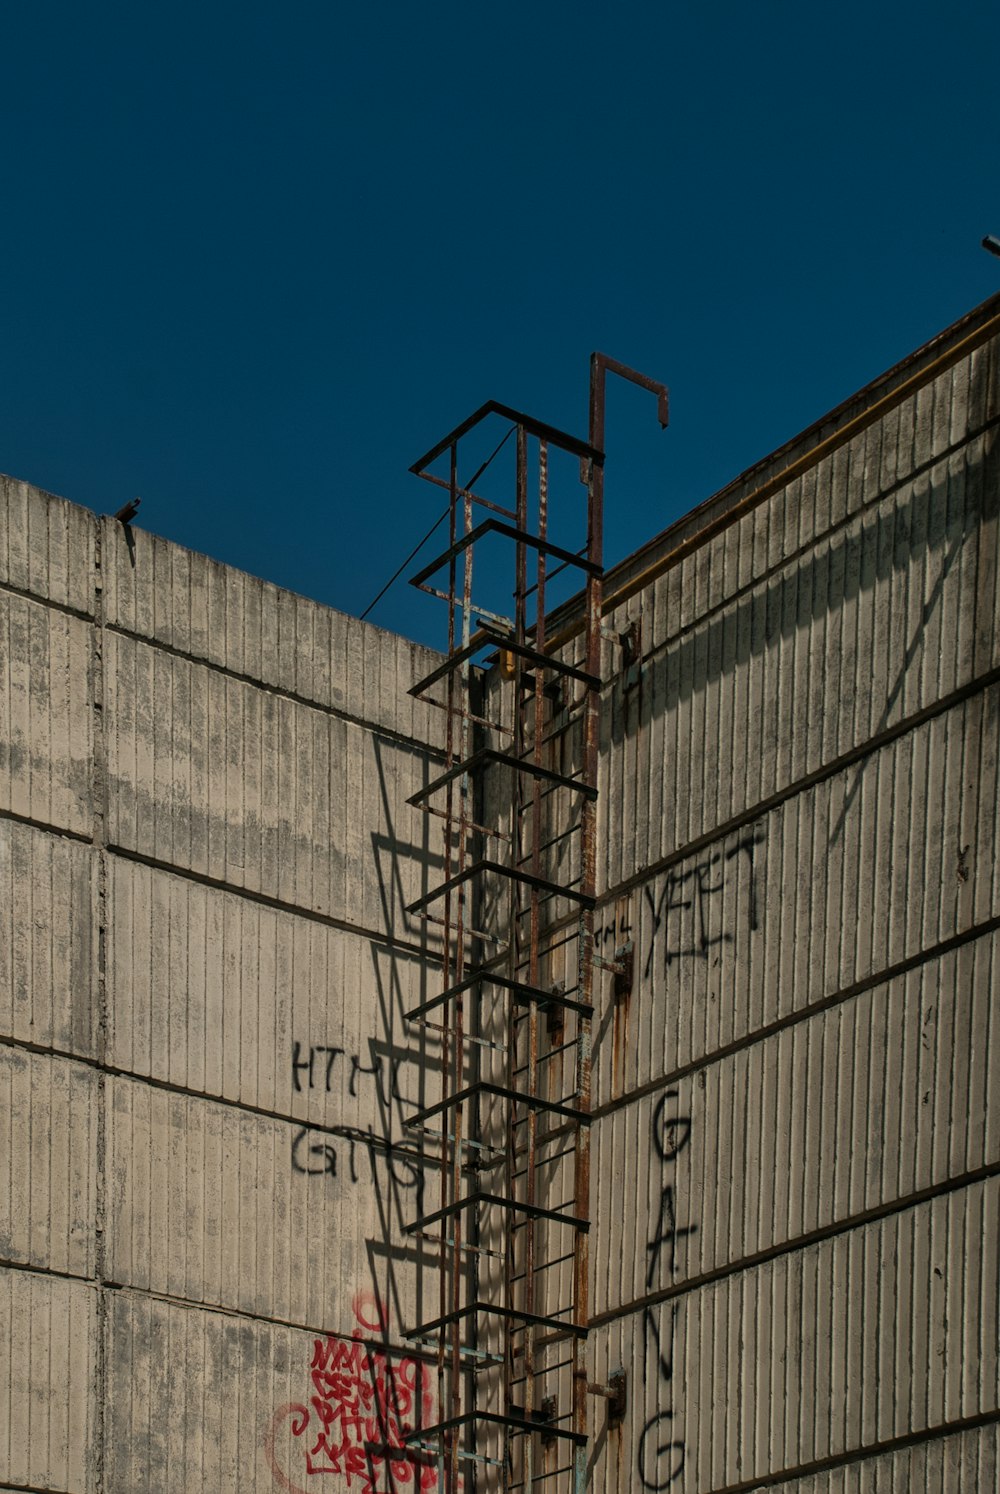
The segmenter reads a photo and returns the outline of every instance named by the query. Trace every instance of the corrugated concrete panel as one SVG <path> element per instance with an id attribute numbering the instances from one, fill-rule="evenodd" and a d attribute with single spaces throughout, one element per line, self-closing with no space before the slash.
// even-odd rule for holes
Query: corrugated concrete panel
<path id="1" fill-rule="evenodd" d="M 0 818 L 0 1036 L 93 1057 L 97 1006 L 93 998 L 92 917 L 92 851 L 88 846 Z"/>
<path id="2" fill-rule="evenodd" d="M 375 1126 L 381 1135 L 399 1135 L 399 1110 L 427 1103 L 436 1083 L 433 1065 L 426 1064 L 427 1035 L 403 1022 L 402 1011 L 428 993 L 434 972 L 416 954 L 131 861 L 110 857 L 108 962 L 109 1056 L 114 1066 L 161 1082 L 320 1125 Z"/>
<path id="3" fill-rule="evenodd" d="M 1000 1485 L 1000 1432 L 994 1424 L 860 1460 L 845 1467 L 773 1485 L 773 1494 L 986 1494 Z"/>
<path id="4" fill-rule="evenodd" d="M 107 581 L 106 618 L 110 625 L 255 681 L 416 740 L 442 741 L 443 714 L 408 696 L 409 686 L 432 669 L 440 658 L 435 652 L 133 527 L 128 538 L 120 524 L 104 520 L 103 541 Z"/>
<path id="5" fill-rule="evenodd" d="M 652 579 L 643 598 L 645 611 L 653 600 L 653 617 L 646 617 L 645 649 L 665 643 L 674 631 L 686 629 L 788 561 L 809 550 L 862 513 L 882 507 L 886 499 L 916 483 L 931 467 L 946 470 L 950 457 L 984 439 L 987 449 L 995 449 L 995 427 L 1000 404 L 1000 341 L 995 338 L 842 443 L 820 455 L 801 474 L 784 481 L 780 461 L 770 459 L 726 489 L 721 512 L 768 484 L 773 491 L 719 534 L 693 549 L 681 564 Z M 712 501 L 667 532 L 657 550 L 668 554 L 673 536 L 695 535 L 709 517 Z M 613 598 L 618 578 L 618 569 L 608 576 L 607 594 Z M 805 442 L 797 455 L 807 456 Z"/>
<path id="6" fill-rule="evenodd" d="M 68 1494 L 89 1494 L 95 1416 L 92 1377 L 96 1354 L 95 1294 L 91 1286 L 19 1270 L 0 1270 L 0 1479 L 19 1489 L 64 1491 Z"/>
<path id="7" fill-rule="evenodd" d="M 83 613 L 92 614 L 94 605 L 94 543 L 97 521 L 90 511 L 49 494 L 25 482 L 0 474 L 0 583 Z"/>
<path id="8" fill-rule="evenodd" d="M 622 650 L 607 640 L 601 813 L 608 898 L 597 919 L 601 954 L 632 941 L 634 988 L 616 1004 L 604 971 L 597 1009 L 591 1254 L 592 1372 L 629 1371 L 629 1410 L 621 1432 L 602 1432 L 603 1401 L 593 1404 L 594 1491 L 802 1489 L 815 1493 L 994 1488 L 997 1418 L 1000 1107 L 993 1084 L 1000 915 L 997 752 L 1000 729 L 998 358 L 995 344 L 952 367 L 793 480 L 778 478 L 779 456 L 733 486 L 717 508 L 773 477 L 766 501 L 617 609 L 612 629 L 639 622 L 642 666 L 621 670 Z M 62 833 L 0 818 L 0 1158 L 0 1251 L 19 1264 L 0 1289 L 11 1323 L 0 1343 L 0 1486 L 71 1491 L 305 1490 L 360 1483 L 365 1417 L 390 1382 L 401 1421 L 434 1409 L 419 1366 L 397 1348 L 381 1363 L 357 1359 L 438 1309 L 435 1290 L 401 1240 L 421 1192 L 401 1117 L 435 1098 L 433 1058 L 401 1017 L 438 979 L 401 907 L 437 881 L 438 831 L 404 800 L 436 770 L 423 744 L 444 722 L 406 692 L 437 656 L 137 531 L 4 481 L 0 507 L 0 812 Z M 573 1196 L 566 1158 L 539 1168 L 548 1202 Z M 395 1489 L 433 1484 L 404 1462 L 391 1474 Z M 552 1096 L 574 1088 L 557 1060 L 547 1068 Z M 538 1225 L 539 1258 L 553 1254 L 555 1227 Z M 567 947 L 545 974 L 573 976 Z M 437 1203 L 438 1177 L 426 1169 L 426 1206 Z"/>
<path id="9" fill-rule="evenodd" d="M 785 789 L 996 667 L 1000 644 L 996 517 L 999 463 L 985 460 L 985 439 L 978 438 L 839 529 L 830 531 L 786 565 L 749 581 L 745 591 L 716 587 L 728 600 L 687 618 L 699 590 L 692 568 L 705 562 L 724 569 L 738 530 L 722 535 L 664 578 L 669 600 L 661 623 L 649 595 L 632 603 L 646 630 L 646 658 L 636 687 L 621 680 L 608 699 L 602 814 L 607 833 L 606 886 L 611 889 L 655 860 Z M 617 667 L 609 648 L 609 675 Z"/>
<path id="10" fill-rule="evenodd" d="M 1000 1407 L 998 1364 L 998 1238 L 1000 1179 L 993 1178 L 722 1279 L 594 1333 L 595 1373 L 622 1363 L 636 1394 L 622 1451 L 622 1464 L 645 1488 L 664 1488 L 673 1469 L 689 1494 L 707 1494 L 853 1453 L 914 1432 L 937 1429 Z M 616 1489 L 616 1469 L 598 1465 L 595 1488 Z"/>
<path id="11" fill-rule="evenodd" d="M 594 1127 L 592 1164 L 599 1190 L 612 1176 L 634 1205 L 626 1214 L 613 1210 L 593 1243 L 593 1310 L 596 1315 L 867 1214 L 989 1167 L 1000 1167 L 1000 1103 L 990 1083 L 990 1054 L 1000 1035 L 993 993 L 1000 981 L 1000 933 L 995 932 L 728 1054 L 602 1118 Z"/>
<path id="12" fill-rule="evenodd" d="M 624 917 L 608 907 L 604 927 L 635 944 L 636 989 L 630 1004 L 628 1034 L 615 1080 L 613 1032 L 606 1023 L 598 1039 L 596 1105 L 713 1053 L 886 970 L 1000 914 L 1000 847 L 997 842 L 997 756 L 1000 737 L 1000 686 L 994 686 L 790 799 L 731 834 L 710 842 L 630 892 Z"/>
<path id="13" fill-rule="evenodd" d="M 108 635 L 104 654 L 108 699 L 109 843 L 163 863 L 267 895 L 302 908 L 413 938 L 420 929 L 401 912 L 404 904 L 418 896 L 427 877 L 431 830 L 404 802 L 431 774 L 422 748 L 378 736 L 350 722 L 124 637 Z"/>
<path id="14" fill-rule="evenodd" d="M 0 809 L 88 837 L 92 828 L 91 777 L 92 711 L 89 687 L 91 664 L 91 630 L 86 621 L 0 589 Z"/>
<path id="15" fill-rule="evenodd" d="M 1000 403 L 1000 341 L 995 334 L 947 368 L 934 370 L 925 358 L 922 377 L 912 366 L 871 386 L 804 433 L 757 464 L 615 568 L 608 576 L 607 595 L 612 596 L 623 583 L 640 584 L 653 565 L 680 542 L 694 539 L 752 495 L 763 493 L 762 506 L 769 510 L 767 525 L 760 525 L 755 507 L 734 521 L 757 533 L 756 574 L 771 561 L 784 559 L 863 504 L 879 498 L 918 469 L 995 424 Z M 903 380 L 915 378 L 918 384 L 896 405 L 879 413 L 871 408 Z M 691 596 L 692 616 L 701 614 L 707 597 L 719 598 L 703 584 L 707 571 L 702 546 L 697 547 L 702 556 L 693 573 L 702 586 L 701 597 Z M 746 582 L 748 573 L 732 568 L 724 582 L 727 594 Z M 805 466 L 798 477 L 788 475 L 793 463 Z M 861 427 L 844 430 L 859 416 Z"/>
<path id="16" fill-rule="evenodd" d="M 421 1200 L 436 1198 L 435 1172 L 424 1170 L 409 1148 L 389 1152 L 377 1139 L 312 1128 L 192 1097 L 173 1094 L 128 1079 L 112 1081 L 109 1176 L 111 1203 L 109 1272 L 114 1281 L 174 1298 L 220 1306 L 308 1327 L 334 1324 L 348 1284 L 352 1292 L 365 1288 L 394 1304 L 409 1326 L 437 1309 L 436 1279 L 428 1272 L 424 1301 L 419 1301 L 415 1249 L 405 1246 L 404 1223 L 421 1212 Z"/>
<path id="17" fill-rule="evenodd" d="M 1000 725 L 998 350 L 995 342 L 940 376 L 618 608 L 610 632 L 638 623 L 644 664 L 623 669 L 621 649 L 606 642 L 601 814 L 607 896 L 597 927 L 601 953 L 632 942 L 636 970 L 630 997 L 616 1003 L 603 975 L 595 1047 L 592 1231 L 593 1376 L 625 1366 L 634 1395 L 622 1432 L 598 1433 L 594 1489 L 754 1490 L 994 1489 L 996 1428 L 944 1436 L 964 1419 L 997 1415 L 998 1202 L 998 1107 L 995 1084 L 997 922 L 1000 917 L 997 754 Z M 875 1456 L 880 1445 L 933 1428 L 928 1445 Z"/>
<path id="18" fill-rule="evenodd" d="M 0 1046 L 0 1259 L 82 1277 L 92 1276 L 95 1266 L 95 1216 L 97 1156 L 97 1075 L 94 1068 L 63 1059 Z"/>
<path id="19" fill-rule="evenodd" d="M 429 1373 L 398 1348 L 380 1359 L 378 1344 L 397 1342 L 391 1309 L 382 1310 L 387 1332 L 379 1330 L 379 1309 L 364 1292 L 352 1301 L 347 1281 L 332 1330 L 343 1338 L 335 1342 L 283 1326 L 173 1305 L 128 1292 L 114 1294 L 109 1325 L 109 1444 L 105 1487 L 109 1494 L 185 1494 L 202 1489 L 225 1494 L 262 1494 L 318 1488 L 363 1487 L 364 1439 L 399 1445 L 402 1424 L 432 1417 L 434 1400 Z M 393 1488 L 416 1487 L 415 1470 L 400 1460 L 392 1463 Z M 389 1487 L 387 1470 L 376 1466 L 378 1490 Z M 423 1487 L 438 1488 L 433 1471 Z"/>

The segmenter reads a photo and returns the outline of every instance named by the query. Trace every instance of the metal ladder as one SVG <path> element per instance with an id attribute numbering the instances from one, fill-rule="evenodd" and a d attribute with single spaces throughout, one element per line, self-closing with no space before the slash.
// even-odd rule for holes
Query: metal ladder
<path id="1" fill-rule="evenodd" d="M 412 584 L 446 603 L 448 627 L 445 659 L 409 692 L 445 712 L 445 769 L 409 801 L 443 823 L 442 876 L 407 911 L 436 929 L 440 942 L 441 986 L 406 1014 L 439 1045 L 440 1095 L 406 1120 L 440 1170 L 438 1206 L 408 1224 L 408 1233 L 438 1250 L 438 1310 L 406 1335 L 438 1364 L 438 1420 L 407 1433 L 414 1455 L 436 1465 L 439 1489 L 530 1491 L 585 1487 L 588 1431 L 587 1327 L 592 1014 L 597 959 L 594 948 L 600 695 L 604 396 L 605 372 L 616 372 L 657 392 L 664 425 L 666 390 L 597 353 L 591 360 L 590 441 L 583 441 L 496 402 L 485 404 L 417 461 L 411 471 L 448 491 L 449 546 L 412 578 Z M 504 549 L 514 582 L 512 616 L 475 604 L 484 549 Z M 552 455 L 578 462 L 587 502 L 572 505 L 573 542 L 554 542 L 567 516 L 549 502 Z M 502 503 L 478 490 L 481 478 L 513 439 L 512 498 Z M 546 613 L 554 581 L 584 591 L 567 612 L 574 622 L 554 636 Z M 458 481 L 464 445 L 480 443 L 490 424 L 501 432 L 500 442 L 467 482 Z"/>

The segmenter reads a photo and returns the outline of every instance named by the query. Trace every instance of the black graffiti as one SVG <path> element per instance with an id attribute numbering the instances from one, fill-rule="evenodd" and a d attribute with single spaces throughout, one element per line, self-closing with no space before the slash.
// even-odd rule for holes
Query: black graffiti
<path id="1" fill-rule="evenodd" d="M 321 1089 L 328 1093 L 332 1091 L 337 1059 L 341 1057 L 350 1061 L 348 1092 L 353 1098 L 358 1096 L 358 1079 L 362 1076 L 373 1076 L 380 1097 L 384 1099 L 384 1074 L 382 1056 L 376 1056 L 370 1067 L 366 1067 L 358 1055 L 348 1054 L 343 1047 L 323 1045 L 310 1045 L 306 1047 L 295 1039 L 292 1045 L 292 1070 L 293 1088 L 297 1094 L 306 1090 Z M 389 1058 L 389 1098 L 397 1100 L 403 1099 L 399 1087 L 399 1059 Z"/>
<path id="2" fill-rule="evenodd" d="M 349 1084 L 349 1094 L 356 1097 L 357 1093 L 356 1082 L 360 1075 L 371 1075 L 375 1077 L 377 1085 L 380 1090 L 382 1086 L 382 1076 L 381 1059 L 377 1059 L 375 1063 L 369 1068 L 365 1068 L 355 1054 L 351 1056 L 351 1074 Z M 392 1065 L 393 1083 L 395 1088 L 395 1067 Z"/>
<path id="3" fill-rule="evenodd" d="M 311 1133 L 306 1127 L 296 1132 L 292 1142 L 292 1166 L 294 1171 L 308 1175 L 320 1175 L 329 1174 L 336 1177 L 337 1161 L 334 1148 L 326 1141 L 306 1145 Z M 317 1164 L 311 1163 L 308 1159 L 313 1157 L 323 1159 Z"/>
<path id="4" fill-rule="evenodd" d="M 756 846 L 760 845 L 765 838 L 763 830 L 756 829 L 742 836 L 735 845 L 726 850 L 725 858 L 728 863 L 741 855 L 746 856 L 749 872 L 748 924 L 750 931 L 757 931 L 758 925 L 757 898 L 754 855 Z"/>
<path id="5" fill-rule="evenodd" d="M 620 926 L 612 924 L 606 927 L 595 930 L 594 937 L 594 945 L 598 948 L 609 943 L 622 944 L 631 936 L 631 924 L 625 924 Z"/>
<path id="6" fill-rule="evenodd" d="M 660 1326 L 652 1308 L 646 1307 L 643 1316 L 644 1335 L 646 1340 L 647 1366 L 650 1353 L 655 1353 L 660 1378 L 669 1384 L 673 1377 L 673 1332 L 677 1309 L 676 1304 L 672 1304 L 670 1310 L 670 1331 L 669 1342 L 665 1348 L 661 1335 Z"/>
<path id="7" fill-rule="evenodd" d="M 401 1189 L 415 1192 L 417 1217 L 423 1213 L 424 1172 L 419 1164 L 379 1137 L 369 1125 L 366 1133 L 344 1134 L 328 1132 L 318 1128 L 301 1127 L 294 1133 L 291 1146 L 291 1165 L 294 1172 L 301 1175 L 338 1177 L 338 1153 L 346 1158 L 348 1177 L 352 1184 L 363 1182 L 380 1186 L 382 1179 L 377 1168 L 381 1167 L 386 1171 L 391 1182 Z M 359 1153 L 367 1158 L 368 1170 L 365 1176 L 358 1162 Z"/>
<path id="8" fill-rule="evenodd" d="M 693 1225 L 678 1227 L 676 1223 L 673 1186 L 668 1184 L 661 1189 L 659 1222 L 655 1236 L 646 1246 L 649 1257 L 646 1281 L 646 1290 L 651 1290 L 657 1282 L 659 1265 L 662 1254 L 667 1251 L 670 1274 L 676 1273 L 676 1252 L 677 1242 L 694 1233 L 697 1227 Z"/>
<path id="9" fill-rule="evenodd" d="M 644 974 L 647 979 L 653 967 L 656 937 L 662 927 L 676 929 L 676 943 L 670 943 L 668 938 L 662 954 L 664 967 L 668 968 L 674 960 L 697 956 L 705 958 L 712 947 L 732 940 L 732 935 L 725 932 L 709 935 L 707 898 L 723 890 L 723 878 L 717 875 L 713 881 L 713 869 L 722 857 L 718 854 L 686 871 L 669 869 L 658 900 L 654 900 L 651 888 L 647 885 L 644 891 L 652 918 L 650 944 Z M 685 912 L 691 910 L 690 918 L 671 918 L 672 914 Z"/>
<path id="10" fill-rule="evenodd" d="M 669 1438 L 664 1439 L 664 1431 L 669 1431 L 669 1424 L 673 1419 L 673 1412 L 664 1409 L 648 1421 L 639 1438 L 638 1463 L 639 1478 L 644 1488 L 655 1491 L 666 1489 L 678 1479 L 683 1471 L 685 1459 L 685 1443 L 681 1440 Z"/>
<path id="11" fill-rule="evenodd" d="M 684 1469 L 686 1453 L 684 1440 L 672 1435 L 675 1412 L 671 1405 L 657 1411 L 643 1427 L 638 1443 L 637 1468 L 640 1484 L 653 1491 L 666 1489 L 680 1477 Z M 670 1182 L 661 1184 L 659 1216 L 653 1237 L 647 1245 L 648 1264 L 646 1282 L 647 1291 L 653 1290 L 658 1280 L 661 1259 L 666 1252 L 670 1275 L 675 1273 L 678 1242 L 695 1233 L 697 1225 L 677 1226 L 674 1185 Z M 677 1089 L 667 1089 L 654 1107 L 651 1123 L 651 1139 L 662 1166 L 668 1168 L 691 1140 L 692 1118 L 667 1108 L 680 1098 Z M 648 1379 L 650 1363 L 655 1359 L 658 1380 L 671 1388 L 674 1377 L 674 1330 L 678 1305 L 672 1302 L 667 1315 L 667 1337 L 661 1331 L 663 1312 L 658 1316 L 650 1306 L 643 1311 L 643 1331 Z M 669 1399 L 674 1402 L 672 1388 Z"/>
<path id="12" fill-rule="evenodd" d="M 754 859 L 756 846 L 764 839 L 760 830 L 746 832 L 734 845 L 683 868 L 669 867 L 657 898 L 648 884 L 643 890 L 651 917 L 649 944 L 643 977 L 648 978 L 653 970 L 659 935 L 662 931 L 660 956 L 665 970 L 675 961 L 686 958 L 707 959 L 711 950 L 719 945 L 735 943 L 736 927 L 713 931 L 713 900 L 726 889 L 727 866 L 740 856 L 745 857 L 749 868 L 749 891 L 746 920 L 749 930 L 754 931 L 758 926 L 756 880 Z"/>
<path id="13" fill-rule="evenodd" d="M 667 1115 L 666 1108 L 668 1102 L 678 1098 L 678 1091 L 668 1089 L 661 1097 L 654 1110 L 652 1124 L 652 1137 L 655 1148 L 662 1161 L 672 1161 L 683 1149 L 690 1139 L 691 1125 L 690 1116 Z"/>

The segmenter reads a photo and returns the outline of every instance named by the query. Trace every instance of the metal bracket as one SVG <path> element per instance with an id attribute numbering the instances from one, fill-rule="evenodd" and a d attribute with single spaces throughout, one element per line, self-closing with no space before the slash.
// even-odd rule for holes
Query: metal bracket
<path id="1" fill-rule="evenodd" d="M 620 1426 L 623 1421 L 627 1407 L 627 1375 L 625 1370 L 619 1369 L 610 1374 L 607 1385 L 589 1383 L 587 1389 L 589 1394 L 601 1396 L 608 1400 L 608 1427 Z"/>
<path id="2" fill-rule="evenodd" d="M 615 997 L 631 993 L 634 965 L 634 945 L 630 940 L 615 950 L 613 960 L 608 960 L 595 954 L 593 958 L 594 966 L 615 975 Z M 624 983 L 624 988 L 620 990 L 620 983 Z"/>
<path id="3" fill-rule="evenodd" d="M 596 955 L 593 958 L 593 963 L 595 967 L 606 971 L 618 976 L 624 974 L 624 966 L 619 960 L 608 960 Z"/>
<path id="4" fill-rule="evenodd" d="M 540 1408 L 532 1414 L 532 1419 L 540 1423 L 541 1442 L 543 1447 L 552 1445 L 556 1439 L 553 1433 L 553 1427 L 556 1422 L 558 1409 L 555 1395 L 550 1395 L 542 1398 Z"/>
<path id="5" fill-rule="evenodd" d="M 631 996 L 634 976 L 634 944 L 630 939 L 627 943 L 615 950 L 615 957 L 616 967 L 614 982 L 614 1000 L 619 1001 Z"/>

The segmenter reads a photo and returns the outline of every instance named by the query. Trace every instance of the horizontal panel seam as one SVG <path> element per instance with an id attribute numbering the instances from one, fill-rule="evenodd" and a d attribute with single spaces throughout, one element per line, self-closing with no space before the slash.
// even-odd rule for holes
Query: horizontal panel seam
<path id="1" fill-rule="evenodd" d="M 915 1192 L 856 1213 L 752 1254 L 744 1256 L 615 1308 L 593 1315 L 589 1321 L 589 1329 L 602 1328 L 665 1302 L 677 1299 L 809 1248 L 918 1207 L 926 1203 L 1000 1176 L 1000 1159 Z"/>
<path id="2" fill-rule="evenodd" d="M 941 697 L 828 762 L 805 774 L 785 787 L 708 830 L 621 881 L 598 895 L 597 906 L 602 907 L 633 891 L 685 858 L 761 818 L 792 799 L 872 755 L 886 746 L 989 689 L 1000 681 L 1000 665 Z"/>
<path id="3" fill-rule="evenodd" d="M 711 1494 L 751 1494 L 754 1490 L 765 1489 L 786 1482 L 813 1476 L 891 1453 L 938 1441 L 970 1431 L 987 1428 L 1000 1422 L 1000 1410 L 992 1409 L 971 1416 L 953 1419 L 919 1431 L 913 1431 L 799 1465 L 714 1489 Z"/>
<path id="4" fill-rule="evenodd" d="M 63 615 L 72 617 L 90 624 L 95 622 L 94 614 L 85 610 L 19 586 L 8 580 L 0 580 L 0 591 L 51 609 Z"/>
<path id="5" fill-rule="evenodd" d="M 387 948 L 411 954 L 430 964 L 439 964 L 439 957 L 414 942 L 396 937 L 386 931 L 356 924 L 349 920 L 287 902 L 272 895 L 148 856 L 140 852 L 115 844 L 109 844 L 107 850 L 122 860 L 179 877 L 183 880 L 240 897 L 259 905 L 298 916 L 379 944 Z"/>
<path id="6" fill-rule="evenodd" d="M 911 470 L 906 476 L 895 481 L 877 495 L 830 524 L 783 558 L 767 568 L 658 642 L 639 661 L 640 668 L 652 663 L 673 644 L 699 629 L 732 605 L 779 576 L 788 567 L 797 564 L 831 537 L 839 534 L 856 520 L 894 496 L 924 475 L 1000 425 L 1000 415 L 996 415 L 959 440 Z"/>
<path id="7" fill-rule="evenodd" d="M 445 757 L 444 750 L 418 740 L 412 734 L 386 726 L 276 684 L 266 682 L 254 676 L 191 653 L 158 639 L 150 638 L 118 624 L 107 623 L 105 631 L 158 650 L 174 658 L 196 665 L 222 677 L 250 686 L 277 698 L 281 698 L 370 732 L 371 734 L 420 754 L 442 761 Z"/>
<path id="8" fill-rule="evenodd" d="M 409 940 L 399 938 L 385 931 L 354 923 L 350 920 L 291 903 L 266 893 L 217 878 L 116 845 L 107 845 L 107 851 L 122 860 L 156 870 L 211 889 L 224 892 L 279 912 L 285 912 L 376 943 L 385 948 L 413 955 L 425 962 L 434 965 L 441 963 L 438 955 Z M 93 836 L 61 827 L 0 807 L 0 822 L 7 821 L 87 847 L 93 847 Z"/>
<path id="9" fill-rule="evenodd" d="M 419 1166 L 432 1168 L 438 1165 L 438 1159 L 395 1142 L 383 1135 L 340 1123 L 317 1122 L 308 1118 L 206 1091 L 102 1061 L 96 1057 L 8 1035 L 0 1035 L 0 1048 L 80 1065 L 94 1073 L 113 1078 L 122 1078 L 153 1090 L 222 1107 L 228 1110 L 275 1121 L 313 1133 L 328 1135 L 369 1147 L 385 1155 L 400 1158 Z"/>
<path id="10" fill-rule="evenodd" d="M 1000 913 L 910 955 L 890 966 L 884 967 L 843 988 L 782 1016 L 718 1048 L 712 1049 L 621 1095 L 592 1108 L 594 1122 L 617 1112 L 688 1076 L 769 1039 L 818 1015 L 844 1004 L 855 997 L 895 980 L 960 948 L 990 935 L 1000 929 Z"/>
<path id="11" fill-rule="evenodd" d="M 0 821 L 6 820 L 57 838 L 69 840 L 89 847 L 93 846 L 92 832 L 80 832 L 56 825 L 22 814 L 10 809 L 0 808 Z"/>
<path id="12" fill-rule="evenodd" d="M 414 1344 L 387 1342 L 373 1337 L 357 1340 L 350 1334 L 328 1328 L 271 1315 L 251 1313 L 246 1310 L 214 1302 L 194 1300 L 122 1282 L 108 1281 L 0 1258 L 0 1269 L 35 1277 L 76 1283 L 96 1292 L 134 1297 L 200 1313 L 286 1329 L 314 1336 L 338 1338 L 376 1353 L 396 1354 L 436 1364 L 436 1356 Z M 303 1372 L 307 1376 L 309 1367 L 305 1364 Z"/>

